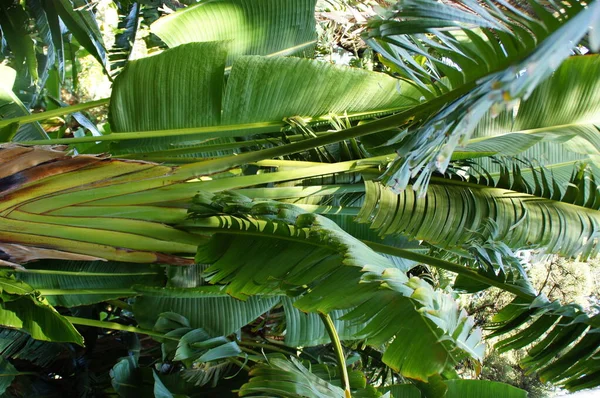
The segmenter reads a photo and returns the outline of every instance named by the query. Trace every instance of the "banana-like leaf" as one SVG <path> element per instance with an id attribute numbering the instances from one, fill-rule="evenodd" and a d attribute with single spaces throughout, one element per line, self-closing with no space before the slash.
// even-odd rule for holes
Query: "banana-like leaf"
<path id="1" fill-rule="evenodd" d="M 5 392 L 12 383 L 15 377 L 19 375 L 18 371 L 8 360 L 3 357 L 0 357 L 0 394 L 4 394 Z"/>
<path id="2" fill-rule="evenodd" d="M 432 184 L 423 198 L 410 187 L 398 194 L 378 183 L 366 181 L 367 196 L 357 220 L 364 223 L 369 223 L 383 235 L 401 234 L 447 248 L 459 246 L 481 234 L 487 239 L 492 232 L 483 228 L 491 218 L 497 226 L 495 240 L 502 241 L 513 249 L 538 248 L 568 256 L 594 256 L 600 248 L 597 243 L 598 227 L 600 223 L 600 212 L 583 207 L 498 188 L 488 188 L 472 184 L 458 182 L 454 184 Z"/>
<path id="3" fill-rule="evenodd" d="M 28 361 L 40 367 L 47 367 L 62 354 L 68 349 L 66 345 L 60 343 L 39 341 L 34 339 L 29 335 L 20 331 L 11 329 L 0 329 L 0 353 L 3 358 L 12 358 L 18 360 Z"/>
<path id="4" fill-rule="evenodd" d="M 369 323 L 363 331 L 371 344 L 383 344 L 396 336 L 383 358 L 385 363 L 409 377 L 426 381 L 430 376 L 441 372 L 452 362 L 466 354 L 478 358 L 483 354 L 478 331 L 473 329 L 473 323 L 449 297 L 416 278 L 409 279 L 390 262 L 344 232 L 331 221 L 313 214 L 304 214 L 292 205 L 268 203 L 255 203 L 238 195 L 226 194 L 222 196 L 202 195 L 196 197 L 192 212 L 194 219 L 186 222 L 183 226 L 216 232 L 213 239 L 207 244 L 199 246 L 196 262 L 213 264 L 206 270 L 207 278 L 211 283 L 226 284 L 225 291 L 235 297 L 244 298 L 281 291 L 299 297 L 294 306 L 306 312 L 329 312 L 357 307 L 343 319 Z M 409 334 L 403 326 L 406 322 L 412 326 Z M 228 214 L 212 216 L 215 212 Z"/>
<path id="5" fill-rule="evenodd" d="M 214 286 L 207 286 L 195 288 L 155 288 L 139 286 L 135 288 L 140 295 L 136 300 L 133 309 L 136 319 L 142 327 L 151 329 L 162 312 L 174 312 L 185 316 L 189 321 L 191 328 L 202 328 L 212 335 L 220 336 L 232 334 L 257 318 L 280 302 L 280 296 L 264 297 L 256 297 L 243 301 L 231 297 Z"/>
<path id="6" fill-rule="evenodd" d="M 294 306 L 294 300 L 284 296 L 282 299 L 285 315 L 285 344 L 292 347 L 308 347 L 322 344 L 326 344 L 330 342 L 330 338 L 320 317 L 315 313 L 304 313 Z M 367 325 L 363 323 L 358 323 L 352 320 L 346 321 L 342 318 L 351 310 L 334 310 L 329 314 L 332 319 L 336 330 L 341 340 L 351 340 L 358 339 L 365 336 L 362 332 Z"/>
<path id="7" fill-rule="evenodd" d="M 114 133 L 180 129 L 219 125 L 221 118 L 221 108 L 226 51 L 224 43 L 208 42 L 206 43 L 192 43 L 168 50 L 156 56 L 130 62 L 126 68 L 115 81 L 111 97 L 109 112 L 111 129 Z M 188 140 L 191 138 L 168 135 L 162 138 L 139 140 L 120 143 L 112 149 L 113 153 L 133 151 L 152 151 L 168 148 L 179 142 Z M 212 143 L 220 143 L 231 142 L 226 138 Z"/>
<path id="8" fill-rule="evenodd" d="M 2 38 L 10 47 L 15 57 L 14 61 L 16 68 L 20 69 L 25 62 L 26 72 L 34 84 L 38 79 L 38 65 L 35 50 L 35 45 L 32 37 L 27 30 L 28 20 L 28 16 L 20 3 L 12 1 L 0 3 L 0 24 L 3 34 Z"/>
<path id="9" fill-rule="evenodd" d="M 316 119 L 333 114 L 385 113 L 385 111 L 404 109 L 418 104 L 418 93 L 414 88 L 388 76 L 355 68 L 341 67 L 317 61 L 293 58 L 268 58 L 255 56 L 242 58 L 234 64 L 227 84 L 223 108 L 223 124 L 230 124 L 273 121 L 281 121 L 285 118 L 298 117 Z"/>
<path id="10" fill-rule="evenodd" d="M 541 296 L 528 306 L 522 300 L 516 299 L 492 318 L 494 331 L 491 335 L 493 337 L 512 332 L 521 327 L 519 332 L 503 339 L 495 346 L 500 352 L 527 347 L 527 356 L 521 360 L 521 366 L 528 372 L 536 371 L 542 381 L 559 385 L 571 391 L 597 387 L 600 383 L 600 369 L 597 357 L 600 353 L 600 315 L 590 317 L 577 305 L 561 305 L 557 302 L 550 302 Z"/>
<path id="11" fill-rule="evenodd" d="M 507 384 L 486 380 L 447 380 L 442 382 L 448 387 L 444 398 L 475 398 L 492 397 L 515 398 L 526 398 L 528 395 L 526 391 L 519 389 Z M 390 392 L 394 398 L 419 398 L 423 397 L 421 391 L 413 385 L 409 384 L 399 384 L 380 388 L 381 391 Z"/>
<path id="12" fill-rule="evenodd" d="M 13 86 L 16 76 L 16 71 L 9 67 L 0 64 L 0 114 L 3 119 L 9 119 L 30 114 L 28 110 L 17 97 L 13 92 Z M 2 142 L 15 141 L 21 141 L 33 139 L 46 139 L 48 137 L 38 122 L 22 125 L 14 124 L 0 128 L 0 139 Z"/>
<path id="13" fill-rule="evenodd" d="M 228 64 L 241 55 L 289 55 L 296 54 L 312 57 L 316 41 L 316 22 L 314 17 L 316 0 L 217 0 L 197 4 L 161 18 L 151 26 L 151 31 L 158 36 L 171 48 L 182 44 L 191 42 L 228 41 Z"/>
<path id="14" fill-rule="evenodd" d="M 31 335 L 34 339 L 57 342 L 72 342 L 83 346 L 83 338 L 68 320 L 59 314 L 52 306 L 36 295 L 35 290 L 23 282 L 7 276 L 0 276 L 0 325 L 21 330 Z"/>
<path id="15" fill-rule="evenodd" d="M 308 369 L 299 361 L 292 356 L 289 360 L 277 357 L 268 359 L 268 363 L 255 366 L 250 372 L 251 379 L 240 388 L 239 396 L 263 396 L 267 394 L 271 396 L 302 396 L 320 398 L 342 398 L 347 397 L 344 390 L 331 382 L 336 373 L 334 369 L 321 365 L 316 365 L 316 369 Z M 368 398 L 382 396 L 377 390 L 371 387 L 365 388 L 363 375 L 355 371 L 349 378 L 353 396 Z M 318 371 L 319 376 L 315 375 Z"/>
<path id="16" fill-rule="evenodd" d="M 112 131 L 117 133 L 160 134 L 161 138 L 153 138 L 147 135 L 138 139 L 132 134 L 130 140 L 113 143 L 111 153 L 124 153 L 159 152 L 167 156 L 170 150 L 193 149 L 186 156 L 211 156 L 201 147 L 222 146 L 212 157 L 232 152 L 225 150 L 234 138 L 261 133 L 277 132 L 285 126 L 287 119 L 327 120 L 330 114 L 353 116 L 387 113 L 411 107 L 418 103 L 418 92 L 409 85 L 383 74 L 304 59 L 279 57 L 269 58 L 256 56 L 239 58 L 234 64 L 222 98 L 225 52 L 224 43 L 187 43 L 155 56 L 130 62 L 127 68 L 116 79 L 111 98 L 110 115 Z M 173 70 L 188 70 L 193 72 L 180 75 Z M 271 138 L 276 142 L 281 141 L 280 136 Z"/>
<path id="17" fill-rule="evenodd" d="M 46 260 L 46 261 L 29 264 L 26 272 L 17 273 L 17 278 L 25 282 L 34 288 L 43 290 L 57 290 L 50 295 L 46 293 L 45 296 L 49 303 L 55 306 L 73 307 L 101 302 L 112 299 L 135 295 L 134 291 L 128 294 L 119 293 L 118 289 L 127 290 L 138 283 L 148 286 L 162 286 L 164 282 L 163 270 L 156 266 L 138 264 L 111 262 L 58 261 Z M 102 290 L 113 290 L 117 292 L 102 294 Z"/>
<path id="18" fill-rule="evenodd" d="M 53 5 L 62 22 L 78 41 L 89 53 L 95 57 L 108 74 L 107 63 L 107 54 L 104 42 L 94 14 L 91 6 L 89 0 L 53 0 Z"/>

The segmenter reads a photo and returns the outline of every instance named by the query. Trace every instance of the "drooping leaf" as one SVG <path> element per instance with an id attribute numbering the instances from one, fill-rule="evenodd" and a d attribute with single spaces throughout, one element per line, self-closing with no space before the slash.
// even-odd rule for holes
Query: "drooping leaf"
<path id="1" fill-rule="evenodd" d="M 0 312 L 0 325 L 4 327 L 16 328 L 29 334 L 37 340 L 60 342 L 72 342 L 83 346 L 83 338 L 68 320 L 59 314 L 53 307 L 36 295 L 34 289 L 22 282 L 10 277 L 2 276 L 0 280 L 1 295 Z"/>
<path id="2" fill-rule="evenodd" d="M 67 349 L 65 345 L 60 343 L 39 341 L 34 339 L 26 333 L 16 330 L 4 328 L 0 330 L 0 355 L 4 358 L 13 358 L 17 360 L 21 360 L 28 361 L 38 366 L 45 367 L 49 365 Z"/>
<path id="3" fill-rule="evenodd" d="M 202 328 L 212 335 L 220 336 L 232 334 L 270 309 L 279 302 L 280 298 L 276 296 L 272 297 L 257 297 L 244 301 L 233 298 L 222 292 L 217 287 L 209 286 L 185 289 L 179 288 L 153 288 L 140 286 L 135 288 L 141 295 L 136 300 L 133 310 L 137 320 L 142 327 L 152 328 L 160 313 L 170 311 L 180 314 L 188 319 L 192 328 Z"/>
<path id="4" fill-rule="evenodd" d="M 91 304 L 127 296 L 122 293 L 94 294 L 94 290 L 109 290 L 128 289 L 137 284 L 142 284 L 148 286 L 162 286 L 164 277 L 160 268 L 139 264 L 111 262 L 57 261 L 48 260 L 43 262 L 34 263 L 27 266 L 28 272 L 17 273 L 16 277 L 37 289 L 57 289 L 65 292 L 45 296 L 50 304 L 57 306 L 72 307 Z M 130 296 L 136 295 L 132 290 Z"/>
<path id="5" fill-rule="evenodd" d="M 185 43 L 193 42 L 228 41 L 228 64 L 241 55 L 289 55 L 296 54 L 311 57 L 314 50 L 316 37 L 314 13 L 316 0 L 218 0 L 196 4 L 160 19 L 151 26 L 151 30 L 172 48 Z"/>
<path id="6" fill-rule="evenodd" d="M 304 214 L 291 205 L 270 203 L 253 203 L 238 196 L 215 197 L 204 195 L 196 198 L 192 211 L 196 218 L 184 224 L 190 228 L 218 228 L 218 233 L 208 245 L 200 245 L 196 261 L 213 264 L 206 272 L 210 283 L 226 284 L 225 292 L 241 298 L 264 294 L 283 289 L 292 289 L 289 293 L 300 297 L 294 305 L 305 312 L 328 312 L 337 309 L 357 308 L 343 318 L 369 323 L 363 332 L 371 344 L 381 344 L 396 336 L 396 340 L 387 351 L 384 361 L 408 377 L 427 380 L 429 376 L 441 372 L 463 350 L 476 357 L 480 357 L 479 333 L 473 330 L 473 324 L 444 294 L 434 291 L 431 286 L 415 278 L 409 279 L 388 261 L 342 231 L 331 221 L 313 214 Z M 407 318 L 418 332 L 405 334 L 400 326 Z M 208 216 L 216 211 L 239 215 Z M 456 345 L 460 350 L 454 351 L 448 347 Z M 347 294 L 350 286 L 353 293 Z"/>
<path id="7" fill-rule="evenodd" d="M 93 10 L 88 0 L 53 0 L 53 5 L 62 22 L 77 40 L 77 42 L 87 50 L 92 55 L 93 55 L 103 68 L 107 71 L 107 55 L 105 45 L 96 20 Z"/>
<path id="8" fill-rule="evenodd" d="M 8 119 L 29 114 L 28 110 L 16 96 L 13 92 L 13 86 L 16 76 L 16 71 L 13 69 L 4 65 L 0 65 L 0 115 L 1 119 Z M 35 139 L 47 139 L 48 137 L 38 122 L 34 122 L 20 126 L 11 124 L 0 128 L 0 138 L 3 142 L 14 141 L 21 141 Z"/>
<path id="9" fill-rule="evenodd" d="M 30 79 L 35 83 L 38 79 L 37 60 L 35 53 L 35 45 L 31 36 L 27 30 L 28 20 L 28 16 L 19 1 L 13 0 L 0 3 L 0 26 L 2 26 L 3 39 L 8 43 L 15 57 L 15 65 L 19 70 L 25 62 L 25 73 L 29 75 Z"/>
<path id="10" fill-rule="evenodd" d="M 0 357 L 0 394 L 4 394 L 5 392 L 12 383 L 14 379 L 19 373 L 15 367 L 6 359 L 4 357 Z"/>
<path id="11" fill-rule="evenodd" d="M 372 200 L 367 200 L 357 218 L 359 222 L 369 222 L 377 225 L 381 235 L 402 234 L 419 239 L 423 239 L 432 244 L 447 248 L 461 245 L 479 233 L 488 234 L 482 227 L 491 219 L 497 224 L 498 231 L 495 239 L 502 241 L 513 249 L 529 248 L 534 247 L 569 256 L 581 254 L 585 257 L 596 254 L 599 249 L 594 239 L 600 220 L 600 215 L 595 211 L 578 206 L 498 188 L 484 188 L 480 186 L 461 183 L 455 184 L 432 184 L 426 195 L 422 198 L 410 187 L 398 194 L 376 182 L 366 182 L 367 196 L 372 196 Z M 564 228 L 565 223 L 571 227 Z"/>

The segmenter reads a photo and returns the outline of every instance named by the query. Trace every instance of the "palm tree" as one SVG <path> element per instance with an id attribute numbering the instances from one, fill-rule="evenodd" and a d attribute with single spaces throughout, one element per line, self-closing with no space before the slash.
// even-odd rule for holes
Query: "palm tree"
<path id="1" fill-rule="evenodd" d="M 205 386 L 240 369 L 245 374 L 227 387 L 242 395 L 311 396 L 377 396 L 389 390 L 395 396 L 526 396 L 523 391 L 498 383 L 460 379 L 459 369 L 476 368 L 484 353 L 481 332 L 453 298 L 457 292 L 473 293 L 494 286 L 514 294 L 515 300 L 494 317 L 490 336 L 508 336 L 495 345 L 500 351 L 529 347 L 522 366 L 571 391 L 598 385 L 598 318 L 574 305 L 551 302 L 535 291 L 514 251 L 536 249 L 571 257 L 596 256 L 600 201 L 596 184 L 600 114 L 599 61 L 596 55 L 574 55 L 584 49 L 598 51 L 599 3 L 531 4 L 534 16 L 503 1 L 441 3 L 424 0 L 402 1 L 368 23 L 365 39 L 380 55 L 388 75 L 308 60 L 314 46 L 314 0 L 274 1 L 223 0 L 194 5 L 158 20 L 151 28 L 170 48 L 158 55 L 130 62 L 115 78 L 109 109 L 111 134 L 47 140 L 37 121 L 107 103 L 102 101 L 30 115 L 6 83 L 1 97 L 13 117 L 0 121 L 2 135 L 14 141 L 0 150 L 3 195 L 0 240 L 3 266 L 0 323 L 45 341 L 49 353 L 61 342 L 85 343 L 74 324 L 147 334 L 161 343 L 163 368 L 148 367 L 136 344 L 111 370 L 112 386 L 122 396 L 148 387 L 155 395 L 192 394 L 193 384 Z M 453 286 L 438 287 L 419 264 L 455 273 Z M 94 320 L 75 309 L 99 303 L 119 322 Z M 355 353 L 372 369 L 348 368 L 347 352 Z M 3 352 L 6 358 L 21 355 L 34 339 Z M 330 342 L 329 360 L 310 347 Z M 18 6 L 16 15 L 5 9 L 1 23 L 25 11 Z M 27 56 L 15 56 L 15 65 L 27 67 Z M 3 361 L 11 380 L 17 372 L 12 364 Z M 1 74 L 14 81 L 14 71 L 2 66 Z M 8 341 L 17 332 L 6 329 Z"/>

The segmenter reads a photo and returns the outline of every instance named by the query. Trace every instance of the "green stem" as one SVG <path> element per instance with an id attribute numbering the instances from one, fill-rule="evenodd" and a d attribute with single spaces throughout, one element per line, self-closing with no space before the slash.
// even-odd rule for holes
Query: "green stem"
<path id="1" fill-rule="evenodd" d="M 471 90 L 476 85 L 474 81 L 432 100 L 396 114 L 379 119 L 353 127 L 302 141 L 262 150 L 244 153 L 239 155 L 222 157 L 203 162 L 188 164 L 181 167 L 172 175 L 177 178 L 194 178 L 199 176 L 221 172 L 240 165 L 256 162 L 262 160 L 296 153 L 341 141 L 359 137 L 395 128 L 412 120 L 421 118 Z"/>
<path id="2" fill-rule="evenodd" d="M 77 317 L 65 316 L 68 321 L 75 325 L 87 326 L 114 330 L 131 332 L 171 340 L 175 341 L 179 341 L 179 339 L 174 337 L 169 337 L 164 334 L 150 330 L 140 328 L 136 327 L 119 324 L 119 323 L 95 320 L 91 319 Z"/>
<path id="3" fill-rule="evenodd" d="M 351 394 L 350 387 L 349 378 L 347 370 L 345 358 L 342 345 L 332 320 L 330 316 L 327 314 L 319 312 L 319 316 L 323 322 L 331 340 L 337 358 L 340 374 L 342 385 L 344 389 L 345 394 L 345 398 L 351 398 Z"/>
<path id="4" fill-rule="evenodd" d="M 228 360 L 228 361 L 238 366 L 248 372 L 250 371 L 250 367 L 249 366 L 234 358 L 230 357 L 226 359 Z"/>
<path id="5" fill-rule="evenodd" d="M 121 277 L 126 276 L 138 276 L 157 275 L 160 273 L 154 272 L 132 272 L 126 273 L 104 272 L 96 272 L 74 271 L 53 270 L 39 269 L 14 269 L 13 271 L 22 273 L 33 274 L 63 275 L 66 276 L 93 277 L 112 277 L 117 276 Z"/>
<path id="6" fill-rule="evenodd" d="M 294 355 L 296 354 L 292 351 L 295 351 L 295 349 L 285 350 L 287 349 L 280 348 L 272 344 L 266 343 L 259 343 L 255 342 L 243 341 L 239 340 L 241 341 L 237 341 L 238 345 L 241 346 L 246 347 L 263 348 L 267 349 L 271 351 L 282 353 L 286 355 L 290 355 L 290 354 Z"/>
<path id="7" fill-rule="evenodd" d="M 133 296 L 138 294 L 135 290 L 127 289 L 37 289 L 41 295 L 46 296 L 69 295 L 110 295 L 129 296 Z"/>
<path id="8" fill-rule="evenodd" d="M 236 137 L 249 135 L 249 130 L 254 134 L 273 132 L 279 131 L 284 125 L 280 122 L 261 122 L 255 123 L 231 125 L 200 127 L 151 131 L 125 132 L 114 133 L 102 136 L 90 136 L 71 138 L 65 138 L 49 140 L 36 140 L 19 142 L 23 144 L 27 145 L 62 144 L 90 143 L 104 141 L 122 141 L 163 137 L 182 136 L 201 134 L 203 139 L 213 139 L 219 137 Z"/>
<path id="9" fill-rule="evenodd" d="M 527 300 L 531 300 L 536 297 L 527 293 L 516 286 L 504 283 L 484 276 L 473 270 L 461 265 L 416 252 L 368 241 L 361 241 L 374 250 L 378 252 L 396 256 L 426 264 L 439 268 L 454 272 L 472 280 L 493 286 L 516 295 Z"/>
<path id="10" fill-rule="evenodd" d="M 49 111 L 13 118 L 0 120 L 0 128 L 14 123 L 25 124 L 43 120 L 72 113 L 105 105 L 109 103 L 110 98 L 105 98 L 99 100 L 82 103 L 67 107 L 63 107 Z M 38 140 L 39 144 L 43 145 L 48 144 L 51 140 Z M 98 136 L 93 138 L 99 138 Z"/>

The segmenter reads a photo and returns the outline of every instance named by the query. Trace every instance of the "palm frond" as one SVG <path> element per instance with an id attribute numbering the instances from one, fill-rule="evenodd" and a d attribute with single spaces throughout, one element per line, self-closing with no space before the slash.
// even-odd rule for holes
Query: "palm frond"
<path id="1" fill-rule="evenodd" d="M 529 97 L 534 89 L 552 73 L 571 53 L 573 45 L 580 42 L 591 27 L 596 26 L 600 20 L 597 16 L 598 2 L 588 4 L 572 2 L 563 14 L 551 15 L 542 7 L 535 8 L 539 19 L 532 18 L 513 8 L 505 2 L 486 2 L 483 8 L 474 0 L 466 3 L 470 15 L 476 11 L 478 21 L 466 17 L 460 12 L 453 10 L 454 6 L 431 1 L 418 1 L 420 8 L 412 7 L 412 0 L 406 10 L 401 9 L 399 16 L 406 12 L 409 17 L 413 15 L 422 16 L 431 11 L 431 19 L 444 26 L 456 26 L 455 18 L 461 23 L 477 24 L 483 27 L 487 41 L 474 33 L 468 34 L 467 45 L 463 44 L 448 32 L 429 27 L 422 27 L 421 32 L 434 35 L 435 41 L 424 36 L 420 43 L 426 42 L 427 51 L 412 51 L 439 65 L 445 65 L 442 58 L 446 57 L 457 63 L 457 67 L 443 66 L 446 76 L 459 73 L 453 82 L 456 91 L 460 96 L 431 118 L 415 125 L 411 131 L 403 134 L 402 146 L 398 151 L 400 157 L 386 173 L 385 180 L 397 189 L 405 188 L 410 178 L 420 174 L 413 186 L 423 193 L 433 170 L 445 171 L 456 147 L 465 144 L 479 122 L 490 109 L 498 109 L 515 100 Z M 470 72 L 474 69 L 473 80 L 466 82 L 459 71 Z M 383 26 L 405 24 L 392 20 L 376 23 Z M 524 43 L 525 47 L 516 53 L 512 49 L 516 43 Z M 401 35 L 396 41 L 408 42 L 410 38 Z M 495 4 L 505 6 L 510 11 L 500 10 Z M 467 94 L 459 94 L 466 88 L 470 89 Z M 499 26 L 493 26 L 492 20 L 497 20 Z M 474 46 L 476 51 L 469 51 L 469 46 Z M 377 31 L 374 35 L 387 36 Z M 429 55 L 430 49 L 434 55 Z M 487 59 L 491 54 L 493 59 Z M 531 36 L 538 38 L 531 40 Z"/>

